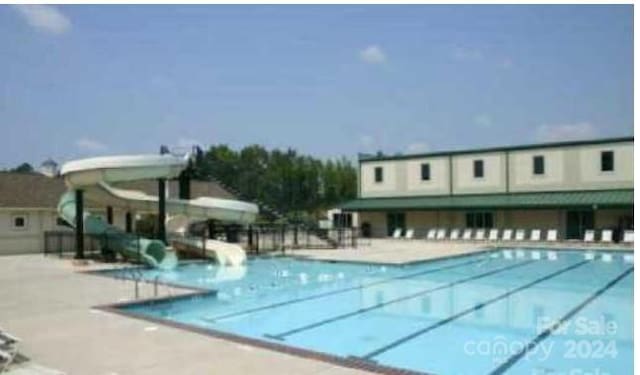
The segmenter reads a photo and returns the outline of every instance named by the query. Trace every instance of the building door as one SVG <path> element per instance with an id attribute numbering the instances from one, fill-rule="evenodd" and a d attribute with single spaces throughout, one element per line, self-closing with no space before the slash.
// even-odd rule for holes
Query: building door
<path id="1" fill-rule="evenodd" d="M 396 228 L 401 228 L 404 234 L 405 228 L 405 212 L 388 212 L 387 215 L 387 236 L 391 236 Z"/>
<path id="2" fill-rule="evenodd" d="M 567 228 L 566 239 L 583 239 L 585 230 L 594 228 L 594 212 L 590 210 L 584 210 L 580 211 L 567 211 Z"/>

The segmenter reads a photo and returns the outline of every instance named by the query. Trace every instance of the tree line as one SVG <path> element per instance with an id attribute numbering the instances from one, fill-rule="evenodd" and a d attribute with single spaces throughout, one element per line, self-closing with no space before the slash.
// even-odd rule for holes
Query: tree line
<path id="1" fill-rule="evenodd" d="M 357 194 L 357 173 L 352 163 L 347 158 L 330 159 L 324 160 L 307 155 L 303 155 L 292 149 L 282 150 L 278 149 L 268 150 L 259 145 L 247 146 L 237 151 L 225 145 L 214 145 L 197 156 L 193 165 L 193 178 L 203 180 L 217 180 L 238 194 L 240 199 L 246 199 L 274 209 L 291 220 L 314 219 L 324 211 L 346 200 L 355 198 Z"/>

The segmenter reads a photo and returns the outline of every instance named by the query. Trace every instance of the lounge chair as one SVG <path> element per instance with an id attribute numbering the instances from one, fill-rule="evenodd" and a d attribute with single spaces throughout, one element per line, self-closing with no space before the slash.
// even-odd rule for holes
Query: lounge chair
<path id="1" fill-rule="evenodd" d="M 535 242 L 536 242 L 540 241 L 541 237 L 541 230 L 539 229 L 532 229 L 530 233 L 530 241 Z"/>
<path id="2" fill-rule="evenodd" d="M 551 229 L 547 231 L 547 235 L 546 240 L 548 242 L 556 242 L 557 240 L 557 230 L 555 229 Z"/>
<path id="3" fill-rule="evenodd" d="M 439 240 L 445 240 L 446 238 L 446 230 L 445 228 L 441 228 L 437 230 L 436 239 Z"/>
<path id="4" fill-rule="evenodd" d="M 402 235 L 402 229 L 400 228 L 396 228 L 393 233 L 392 236 L 394 239 L 400 239 Z"/>
<path id="5" fill-rule="evenodd" d="M 476 232 L 475 236 L 475 240 L 478 241 L 484 241 L 485 239 L 485 229 L 478 229 Z"/>
<path id="6" fill-rule="evenodd" d="M 490 229 L 488 239 L 490 241 L 497 241 L 498 239 L 499 234 L 499 230 L 494 228 L 492 229 Z"/>
<path id="7" fill-rule="evenodd" d="M 515 233 L 515 240 L 518 241 L 524 241 L 526 232 L 524 229 L 517 229 Z"/>
<path id="8" fill-rule="evenodd" d="M 3 343 L 12 345 L 17 343 L 20 342 L 20 339 L 16 337 L 1 329 L 0 330 L 0 341 L 5 342 Z"/>
<path id="9" fill-rule="evenodd" d="M 0 373 L 5 372 L 3 371 L 7 370 L 14 360 L 17 354 L 17 350 L 15 348 L 5 349 L 0 347 Z"/>
<path id="10" fill-rule="evenodd" d="M 462 240 L 467 241 L 471 240 L 472 236 L 472 229 L 465 229 L 463 232 L 462 236 Z"/>
<path id="11" fill-rule="evenodd" d="M 612 241 L 612 230 L 608 229 L 605 229 L 601 231 L 601 237 L 600 242 L 605 243 L 611 243 Z"/>
<path id="12" fill-rule="evenodd" d="M 511 229 L 504 229 L 503 231 L 501 240 L 504 241 L 510 241 L 512 240 L 513 230 Z"/>
<path id="13" fill-rule="evenodd" d="M 594 242 L 595 235 L 595 231 L 593 230 L 586 230 L 584 234 L 584 242 L 590 242 L 588 243 Z"/>
<path id="14" fill-rule="evenodd" d="M 426 238 L 428 240 L 435 240 L 436 238 L 436 236 L 437 230 L 434 228 L 428 230 Z"/>
<path id="15" fill-rule="evenodd" d="M 16 345 L 21 340 L 16 337 L 12 335 L 1 329 L 0 330 L 0 373 L 4 372 L 11 365 L 15 358 L 18 352 Z"/>
<path id="16" fill-rule="evenodd" d="M 632 230 L 625 230 L 624 232 L 623 239 L 623 243 L 627 243 L 627 244 L 635 242 L 634 241 L 634 231 Z"/>
<path id="17" fill-rule="evenodd" d="M 460 235 L 460 230 L 456 228 L 455 228 L 451 230 L 450 234 L 449 239 L 453 241 L 458 240 Z"/>
<path id="18" fill-rule="evenodd" d="M 411 229 L 407 229 L 404 238 L 407 239 L 413 239 L 414 235 L 414 229 L 410 228 Z"/>

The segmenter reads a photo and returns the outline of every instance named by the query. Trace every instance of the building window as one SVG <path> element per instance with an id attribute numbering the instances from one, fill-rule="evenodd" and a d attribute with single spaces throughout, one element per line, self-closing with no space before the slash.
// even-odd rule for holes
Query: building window
<path id="1" fill-rule="evenodd" d="M 375 167 L 375 182 L 378 183 L 382 182 L 383 180 L 383 168 L 381 167 Z"/>
<path id="2" fill-rule="evenodd" d="M 614 169 L 614 152 L 612 151 L 602 151 L 601 154 L 601 171 L 613 171 Z"/>
<path id="3" fill-rule="evenodd" d="M 491 212 L 470 212 L 466 214 L 466 227 L 474 229 L 479 228 L 494 228 L 494 214 Z"/>
<path id="4" fill-rule="evenodd" d="M 27 228 L 27 220 L 26 216 L 21 215 L 17 215 L 12 217 L 13 230 L 14 229 L 19 230 L 23 230 Z"/>
<path id="5" fill-rule="evenodd" d="M 425 163 L 421 165 L 421 179 L 424 181 L 429 181 L 430 179 L 430 165 L 429 163 Z"/>
<path id="6" fill-rule="evenodd" d="M 542 175 L 545 173 L 545 169 L 544 156 L 534 156 L 533 159 L 533 174 L 536 175 Z"/>
<path id="7" fill-rule="evenodd" d="M 484 176 L 484 165 L 483 160 L 474 160 L 473 163 L 473 169 L 474 177 L 477 178 L 483 178 Z"/>

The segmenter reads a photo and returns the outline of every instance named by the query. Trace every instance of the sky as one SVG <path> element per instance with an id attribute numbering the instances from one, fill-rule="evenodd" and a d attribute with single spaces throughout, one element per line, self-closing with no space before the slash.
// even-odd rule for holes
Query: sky
<path id="1" fill-rule="evenodd" d="M 249 144 L 288 148 L 323 158 L 343 156 L 355 158 L 358 152 L 410 153 L 633 135 L 633 9 L 631 5 L 442 6 L 120 6 L 20 6 L 0 6 L 0 169 L 26 161 L 37 165 L 48 157 L 60 161 L 107 154 L 155 153 L 163 143 L 172 147 L 225 144 L 238 148 Z"/>

